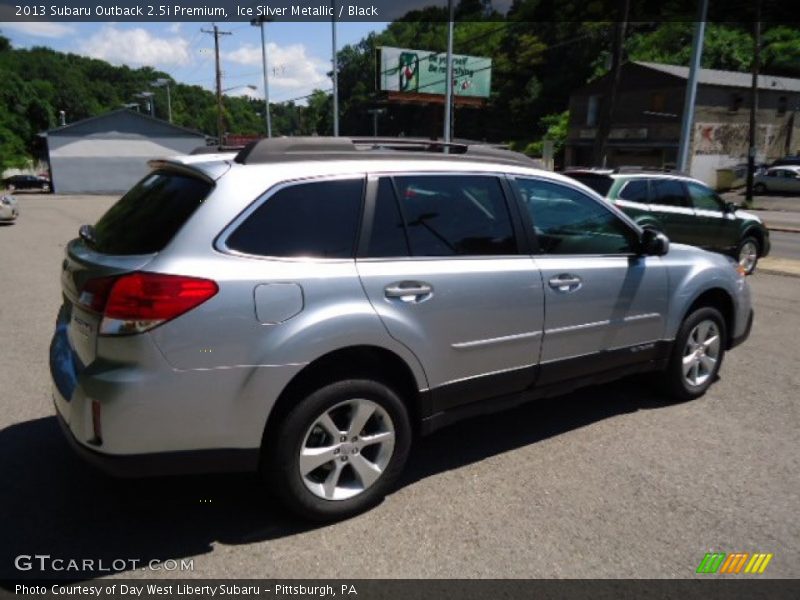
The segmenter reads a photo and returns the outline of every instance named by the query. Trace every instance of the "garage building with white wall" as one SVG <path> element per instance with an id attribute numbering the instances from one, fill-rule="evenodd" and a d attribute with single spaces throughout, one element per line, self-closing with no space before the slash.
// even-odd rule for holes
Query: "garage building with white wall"
<path id="1" fill-rule="evenodd" d="M 51 175 L 54 192 L 62 194 L 91 193 L 121 193 L 126 191 L 148 172 L 147 162 L 153 159 L 188 153 L 199 146 L 206 145 L 206 135 L 127 109 L 119 109 L 47 131 L 42 135 L 46 137 Z"/>

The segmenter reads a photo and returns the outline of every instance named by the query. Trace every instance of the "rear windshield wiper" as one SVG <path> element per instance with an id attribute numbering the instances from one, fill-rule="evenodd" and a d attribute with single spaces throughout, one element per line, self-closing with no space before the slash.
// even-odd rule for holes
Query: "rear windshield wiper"
<path id="1" fill-rule="evenodd" d="M 88 224 L 83 224 L 79 229 L 79 235 L 82 240 L 88 244 L 94 246 L 96 243 L 95 231 L 93 226 Z"/>

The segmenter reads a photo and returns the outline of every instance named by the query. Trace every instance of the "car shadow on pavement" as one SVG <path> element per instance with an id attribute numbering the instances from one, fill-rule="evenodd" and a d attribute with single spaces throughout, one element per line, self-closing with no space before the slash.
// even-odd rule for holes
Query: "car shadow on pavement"
<path id="1" fill-rule="evenodd" d="M 67 445 L 54 416 L 16 424 L 0 431 L 0 479 L 4 488 L 0 496 L 0 513 L 3 517 L 3 543 L 0 552 L 0 586 L 12 579 L 91 579 L 120 571 L 125 573 L 154 561 L 190 559 L 214 551 L 213 543 L 246 544 L 295 535 L 315 527 L 291 516 L 268 497 L 254 475 L 189 476 L 138 480 L 110 478 L 81 461 Z M 633 378 L 608 385 L 591 387 L 496 414 L 463 421 L 422 439 L 415 445 L 400 486 L 413 485 L 415 481 L 589 425 L 619 414 L 665 406 L 662 400 Z M 69 566 L 66 562 L 53 565 L 58 568 L 40 570 L 41 559 L 25 559 L 25 555 L 49 555 L 50 559 L 88 559 L 96 561 L 87 571 L 57 570 Z M 195 560 L 194 576 L 202 576 L 202 560 Z M 22 554 L 19 565 L 30 570 L 17 570 L 15 560 Z M 176 566 L 165 562 L 162 568 Z"/>

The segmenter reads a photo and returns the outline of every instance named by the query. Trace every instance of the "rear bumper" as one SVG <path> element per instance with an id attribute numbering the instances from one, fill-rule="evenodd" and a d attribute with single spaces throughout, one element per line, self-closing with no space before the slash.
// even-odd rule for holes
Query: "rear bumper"
<path id="1" fill-rule="evenodd" d="M 129 455 L 114 455 L 106 454 L 83 445 L 77 440 L 59 411 L 56 402 L 56 413 L 58 421 L 67 441 L 72 448 L 82 459 L 108 474 L 119 477 L 140 477 L 203 473 L 242 472 L 254 471 L 258 468 L 259 454 L 258 449 L 219 449 L 184 451 Z"/>

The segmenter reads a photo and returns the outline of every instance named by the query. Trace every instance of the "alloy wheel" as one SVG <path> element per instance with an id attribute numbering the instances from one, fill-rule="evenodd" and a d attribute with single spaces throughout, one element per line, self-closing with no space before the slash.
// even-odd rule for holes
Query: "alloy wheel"
<path id="1" fill-rule="evenodd" d="M 755 242 L 750 240 L 746 240 L 740 249 L 739 254 L 739 265 L 744 269 L 747 274 L 751 273 L 755 266 L 758 256 L 758 249 Z"/>
<path id="2" fill-rule="evenodd" d="M 386 411 L 375 402 L 365 399 L 350 399 L 335 405 L 316 418 L 307 431 L 300 449 L 299 464 L 300 475 L 307 489 L 318 497 L 327 500 L 347 500 L 367 490 L 380 478 L 390 461 L 394 452 L 395 436 L 394 424 Z"/>
<path id="3" fill-rule="evenodd" d="M 716 323 L 710 319 L 705 319 L 695 326 L 688 337 L 683 353 L 683 373 L 685 380 L 690 386 L 695 387 L 703 385 L 713 374 L 719 359 L 721 345 L 720 332 Z"/>

